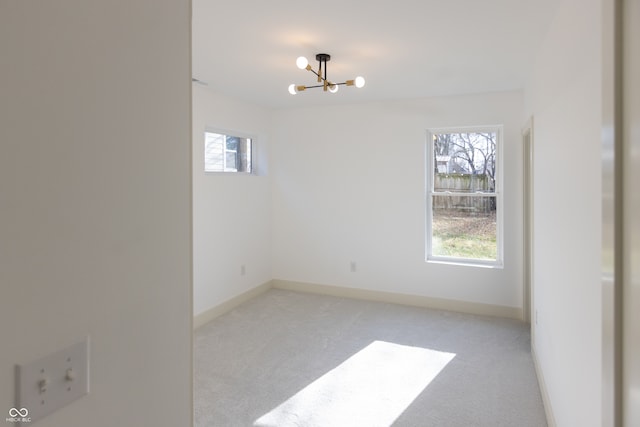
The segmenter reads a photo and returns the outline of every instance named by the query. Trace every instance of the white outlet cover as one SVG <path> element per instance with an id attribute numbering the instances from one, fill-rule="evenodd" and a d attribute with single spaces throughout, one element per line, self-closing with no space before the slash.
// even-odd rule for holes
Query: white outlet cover
<path id="1" fill-rule="evenodd" d="M 89 336 L 83 340 L 64 349 L 27 364 L 16 366 L 16 408 L 28 410 L 28 415 L 32 423 L 50 414 L 89 393 Z"/>

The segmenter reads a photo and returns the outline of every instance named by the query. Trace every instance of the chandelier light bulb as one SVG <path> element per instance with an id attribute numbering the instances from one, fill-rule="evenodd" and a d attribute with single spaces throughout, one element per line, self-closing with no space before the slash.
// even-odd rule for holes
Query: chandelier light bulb
<path id="1" fill-rule="evenodd" d="M 297 93 L 296 86 L 295 84 L 291 84 L 290 86 L 289 84 L 288 90 L 290 94 L 295 95 Z"/>
<path id="2" fill-rule="evenodd" d="M 332 84 L 330 83 L 328 87 L 328 91 L 332 93 L 334 93 L 338 92 L 339 86 L 336 84 Z"/>
<path id="3" fill-rule="evenodd" d="M 357 76 L 355 80 L 355 86 L 358 88 L 362 88 L 365 84 L 365 79 L 361 76 Z"/>
<path id="4" fill-rule="evenodd" d="M 296 63 L 297 67 L 300 69 L 304 69 L 307 67 L 308 63 L 307 57 L 301 56 L 297 58 Z"/>

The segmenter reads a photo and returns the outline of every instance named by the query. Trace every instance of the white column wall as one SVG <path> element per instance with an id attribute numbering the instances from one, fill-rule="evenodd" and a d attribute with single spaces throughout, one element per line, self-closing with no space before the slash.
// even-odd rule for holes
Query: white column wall
<path id="1" fill-rule="evenodd" d="M 30 362 L 90 335 L 90 394 L 36 422 L 38 427 L 87 426 L 190 426 L 191 414 L 191 299 L 190 42 L 191 12 L 188 0 L 134 0 L 119 2 L 90 0 L 24 1 L 0 1 L 0 263 L 0 420 L 4 420 L 14 403 L 14 365 Z"/>
<path id="2" fill-rule="evenodd" d="M 636 0 L 624 3 L 623 45 L 624 49 L 624 82 L 623 155 L 625 159 L 623 188 L 624 194 L 624 257 L 623 296 L 624 300 L 623 339 L 623 390 L 622 394 L 623 422 L 625 426 L 640 425 L 640 193 L 637 186 L 640 181 L 640 14 L 640 1 Z"/>
<path id="3" fill-rule="evenodd" d="M 536 55 L 536 63 L 525 91 L 527 113 L 534 115 L 534 228 L 535 232 L 534 277 L 534 348 L 551 404 L 551 410 L 559 427 L 584 426 L 598 426 L 601 422 L 602 293 L 600 272 L 601 246 L 601 133 L 602 111 L 601 33 L 602 5 L 600 0 L 566 0 L 561 3 L 544 42 Z"/>

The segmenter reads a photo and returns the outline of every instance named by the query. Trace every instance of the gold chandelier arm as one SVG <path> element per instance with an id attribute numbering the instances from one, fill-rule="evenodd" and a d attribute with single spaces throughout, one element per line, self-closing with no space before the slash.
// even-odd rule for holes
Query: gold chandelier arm
<path id="1" fill-rule="evenodd" d="M 312 69 L 311 65 L 307 65 L 306 69 L 310 71 L 315 75 L 317 76 L 317 80 L 318 82 L 322 82 L 322 79 L 321 74 Z M 319 71 L 321 71 L 320 69 Z"/>

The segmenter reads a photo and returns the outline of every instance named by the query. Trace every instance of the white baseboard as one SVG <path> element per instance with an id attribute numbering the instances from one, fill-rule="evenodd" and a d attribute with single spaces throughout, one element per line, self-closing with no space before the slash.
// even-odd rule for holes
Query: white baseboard
<path id="1" fill-rule="evenodd" d="M 271 281 L 273 288 L 349 298 L 406 305 L 466 313 L 471 314 L 484 315 L 522 320 L 522 308 L 486 304 L 460 301 L 386 292 L 307 283 L 275 279 Z"/>
<path id="2" fill-rule="evenodd" d="M 194 316 L 193 323 L 194 330 L 223 314 L 233 309 L 243 303 L 255 297 L 272 288 L 272 283 L 269 281 L 236 296 L 199 314 Z"/>
<path id="3" fill-rule="evenodd" d="M 534 344 L 532 339 L 531 352 L 534 365 L 544 407 L 547 421 L 548 427 L 557 427 L 551 404 L 543 374 L 540 368 L 536 353 Z"/>
<path id="4" fill-rule="evenodd" d="M 274 279 L 249 290 L 194 316 L 193 327 L 196 329 L 245 302 L 272 288 L 325 295 L 413 306 L 481 315 L 509 318 L 522 320 L 522 309 L 514 307 L 469 302 L 387 292 L 308 283 Z"/>

